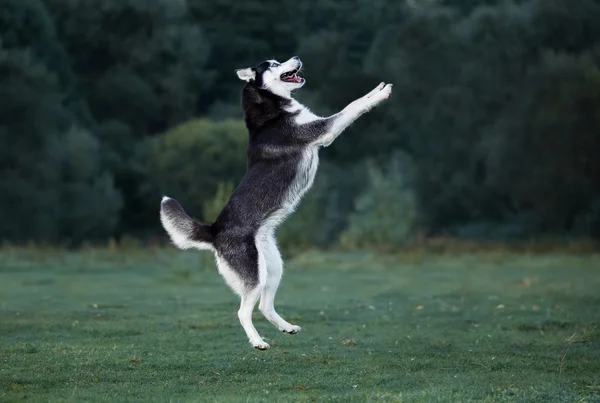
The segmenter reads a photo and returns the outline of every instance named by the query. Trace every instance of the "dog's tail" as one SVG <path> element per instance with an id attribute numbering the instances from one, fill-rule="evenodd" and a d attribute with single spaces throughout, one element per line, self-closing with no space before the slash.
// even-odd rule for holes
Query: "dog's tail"
<path id="1" fill-rule="evenodd" d="M 214 244 L 214 235 L 212 225 L 204 224 L 198 222 L 189 217 L 178 202 L 174 199 L 164 196 L 161 203 L 160 216 L 162 225 L 169 235 L 174 245 L 183 250 L 194 248 L 208 250 L 213 250 Z"/>

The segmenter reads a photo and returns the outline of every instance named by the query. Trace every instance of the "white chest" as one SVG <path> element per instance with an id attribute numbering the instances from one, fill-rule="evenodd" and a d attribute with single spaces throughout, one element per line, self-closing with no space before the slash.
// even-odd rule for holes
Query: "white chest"
<path id="1" fill-rule="evenodd" d="M 290 214 L 294 211 L 304 194 L 309 190 L 313 183 L 317 171 L 319 159 L 318 158 L 318 151 L 317 147 L 309 147 L 303 153 L 298 165 L 297 171 L 294 180 L 291 184 L 287 194 L 280 208 L 271 214 L 261 227 L 261 233 L 266 233 L 273 232 L 278 225 Z"/>
<path id="2" fill-rule="evenodd" d="M 301 160 L 299 162 L 295 179 L 291 186 L 288 198 L 288 202 L 293 209 L 299 201 L 310 188 L 314 181 L 318 167 L 319 162 L 318 151 L 317 147 L 308 147 L 302 154 Z"/>

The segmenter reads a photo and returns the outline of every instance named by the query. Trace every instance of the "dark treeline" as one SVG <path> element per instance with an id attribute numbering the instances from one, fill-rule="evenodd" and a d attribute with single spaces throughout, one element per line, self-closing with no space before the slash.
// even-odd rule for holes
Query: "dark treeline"
<path id="1" fill-rule="evenodd" d="M 198 219 L 211 220 L 244 173 L 246 136 L 239 105 L 241 85 L 233 71 L 270 58 L 285 59 L 298 54 L 305 63 L 306 86 L 296 96 L 321 115 L 335 112 L 382 81 L 395 83 L 392 99 L 360 120 L 324 152 L 316 183 L 294 217 L 283 226 L 281 243 L 302 247 L 341 244 L 350 247 L 397 244 L 416 235 L 512 240 L 546 237 L 600 237 L 600 0 L 477 1 L 473 0 L 323 0 L 316 2 L 280 1 L 128 0 L 0 0 L 0 238 L 14 242 L 37 241 L 74 243 L 126 235 L 145 237 L 162 234 L 157 210 L 163 193 L 177 198 Z"/>

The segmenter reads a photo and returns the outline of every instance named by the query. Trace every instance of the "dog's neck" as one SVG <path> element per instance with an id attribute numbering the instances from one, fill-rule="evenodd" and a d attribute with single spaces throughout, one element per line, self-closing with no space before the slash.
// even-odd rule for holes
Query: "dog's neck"
<path id="1" fill-rule="evenodd" d="M 291 92 L 292 91 L 288 90 L 285 86 L 282 86 L 280 81 L 277 81 L 271 85 L 268 83 L 264 86 L 265 90 L 282 98 L 287 99 L 292 99 Z"/>
<path id="2" fill-rule="evenodd" d="M 279 117 L 286 112 L 284 108 L 288 106 L 294 101 L 291 97 L 287 98 L 281 96 L 264 89 L 258 88 L 254 82 L 248 82 L 244 87 L 242 91 L 242 106 L 244 114 L 245 123 L 251 134 L 256 131 L 261 129 L 267 123 Z"/>

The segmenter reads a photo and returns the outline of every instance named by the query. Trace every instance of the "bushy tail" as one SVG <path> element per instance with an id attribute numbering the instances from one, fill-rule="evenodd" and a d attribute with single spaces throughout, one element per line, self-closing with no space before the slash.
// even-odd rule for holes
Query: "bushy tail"
<path id="1" fill-rule="evenodd" d="M 214 236 L 211 225 L 202 224 L 194 220 L 186 214 L 182 207 L 176 200 L 165 196 L 162 200 L 161 205 L 160 216 L 162 225 L 169 235 L 174 245 L 181 249 L 190 249 L 192 248 L 213 250 Z"/>

